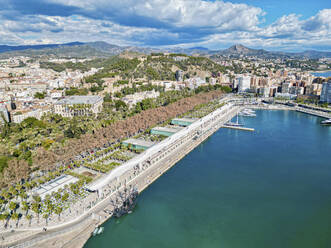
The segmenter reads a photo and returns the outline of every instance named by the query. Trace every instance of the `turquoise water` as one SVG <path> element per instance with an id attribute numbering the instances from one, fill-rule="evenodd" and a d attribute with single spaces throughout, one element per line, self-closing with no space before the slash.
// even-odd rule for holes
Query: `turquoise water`
<path id="1" fill-rule="evenodd" d="M 170 248 L 174 247 L 215 248 L 331 248 L 331 127 L 319 126 L 320 118 L 289 111 L 257 111 L 257 117 L 243 119 L 246 126 L 255 128 L 257 132 L 250 132 L 222 129 L 217 132 L 183 159 L 140 195 L 137 207 L 133 213 L 117 220 L 112 219 L 105 224 L 105 231 L 102 235 L 90 238 L 85 248 L 121 247 L 128 248 Z"/>
<path id="2" fill-rule="evenodd" d="M 331 77 L 331 71 L 327 71 L 327 72 L 313 73 L 311 74 L 318 77 L 322 77 L 320 76 L 325 77 L 327 77 L 325 78 L 330 77 Z"/>

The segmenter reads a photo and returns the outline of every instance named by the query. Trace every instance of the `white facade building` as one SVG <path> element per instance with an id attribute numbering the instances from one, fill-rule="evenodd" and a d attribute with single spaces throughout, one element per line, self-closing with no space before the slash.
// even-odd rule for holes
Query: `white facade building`
<path id="1" fill-rule="evenodd" d="M 46 114 L 51 112 L 51 107 L 49 106 L 46 107 L 37 109 L 30 110 L 20 111 L 11 112 L 11 122 L 18 123 L 20 123 L 27 118 L 32 117 L 37 119 L 40 120 L 42 116 Z"/>
<path id="2" fill-rule="evenodd" d="M 138 92 L 134 94 L 125 96 L 122 100 L 130 107 L 131 107 L 145 99 L 150 98 L 156 98 L 160 96 L 160 92 L 156 91 L 152 91 Z"/>
<path id="3" fill-rule="evenodd" d="M 285 93 L 290 93 L 290 86 L 291 84 L 287 82 L 282 84 L 282 89 L 281 87 L 282 92 L 281 93 L 287 94 Z"/>
<path id="4" fill-rule="evenodd" d="M 246 92 L 250 90 L 251 77 L 249 76 L 242 76 L 238 78 L 238 91 L 239 93 Z"/>
<path id="5" fill-rule="evenodd" d="M 95 114 L 99 113 L 102 110 L 103 98 L 99 96 L 69 96 L 71 97 L 66 97 L 58 101 L 54 104 L 54 112 L 64 117 L 82 116 L 86 115 Z"/>
<path id="6" fill-rule="evenodd" d="M 263 88 L 259 88 L 259 93 L 264 97 L 269 97 L 270 95 L 270 88 L 268 87 L 261 87 Z"/>

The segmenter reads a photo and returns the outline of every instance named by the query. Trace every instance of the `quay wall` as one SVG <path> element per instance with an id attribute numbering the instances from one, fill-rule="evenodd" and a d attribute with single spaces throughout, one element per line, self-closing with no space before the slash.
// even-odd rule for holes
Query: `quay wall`
<path id="1" fill-rule="evenodd" d="M 83 226 L 90 226 L 93 222 L 95 226 L 99 226 L 112 216 L 111 214 L 105 214 L 104 210 L 114 210 L 110 205 L 110 201 L 115 199 L 118 192 L 129 187 L 135 187 L 140 193 L 173 166 L 196 147 L 220 128 L 225 123 L 234 117 L 242 108 L 231 104 L 227 104 L 221 108 L 198 120 L 191 125 L 178 132 L 129 161 L 113 173 L 109 174 L 96 183 L 89 185 L 89 188 L 98 192 L 98 203 L 82 215 L 77 218 L 73 223 L 63 224 L 61 230 L 48 235 L 39 235 L 28 239 L 15 242 L 12 247 L 44 247 L 36 244 L 41 244 L 48 240 L 54 239 L 59 240 L 68 232 L 73 232 L 76 226 L 80 228 Z M 82 242 L 76 243 L 72 240 L 67 241 L 66 246 L 71 248 L 82 247 Z M 86 228 L 87 231 L 80 234 L 80 239 L 87 241 L 91 233 L 90 229 Z M 57 248 L 63 246 L 53 246 Z M 51 231 L 52 227 L 47 228 Z M 81 225 L 77 225 L 80 221 Z"/>

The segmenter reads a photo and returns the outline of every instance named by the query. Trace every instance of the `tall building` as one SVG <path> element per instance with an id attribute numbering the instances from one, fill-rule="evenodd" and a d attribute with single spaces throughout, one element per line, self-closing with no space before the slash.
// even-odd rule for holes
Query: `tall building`
<path id="1" fill-rule="evenodd" d="M 238 90 L 239 94 L 241 92 L 247 92 L 250 88 L 251 81 L 251 77 L 249 76 L 242 76 L 238 78 Z"/>
<path id="2" fill-rule="evenodd" d="M 96 114 L 100 112 L 102 110 L 103 98 L 99 96 L 69 96 L 71 97 L 66 97 L 58 101 L 54 104 L 54 113 L 59 114 L 63 117 L 83 116 L 87 115 Z"/>
<path id="3" fill-rule="evenodd" d="M 322 91 L 320 97 L 320 101 L 322 102 L 331 103 L 331 80 L 327 81 L 329 82 L 324 82 L 322 87 Z"/>
<path id="4" fill-rule="evenodd" d="M 282 86 L 281 93 L 289 93 L 290 87 L 290 83 L 286 82 L 282 84 Z"/>
<path id="5" fill-rule="evenodd" d="M 270 88 L 268 87 L 261 87 L 261 89 L 260 87 L 258 91 L 259 93 L 262 97 L 269 97 L 270 95 Z"/>

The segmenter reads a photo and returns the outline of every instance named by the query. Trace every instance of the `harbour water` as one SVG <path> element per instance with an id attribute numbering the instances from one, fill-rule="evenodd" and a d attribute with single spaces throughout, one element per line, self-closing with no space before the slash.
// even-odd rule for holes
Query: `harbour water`
<path id="1" fill-rule="evenodd" d="M 325 72 L 320 72 L 312 73 L 312 75 L 319 77 L 327 77 L 325 78 L 331 77 L 331 71 L 327 71 Z"/>
<path id="2" fill-rule="evenodd" d="M 324 248 L 331 248 L 331 127 L 320 126 L 320 118 L 292 111 L 257 111 L 257 118 L 242 117 L 245 126 L 255 128 L 256 132 L 246 132 L 237 130 L 221 129 L 194 150 L 148 188 L 139 196 L 138 204 L 133 213 L 119 219 L 112 219 L 104 224 L 105 230 L 103 234 L 92 238 L 86 243 L 85 248 L 121 247 L 130 248 L 166 248 L 170 247 L 223 248 L 309 248 L 313 247 Z"/>

